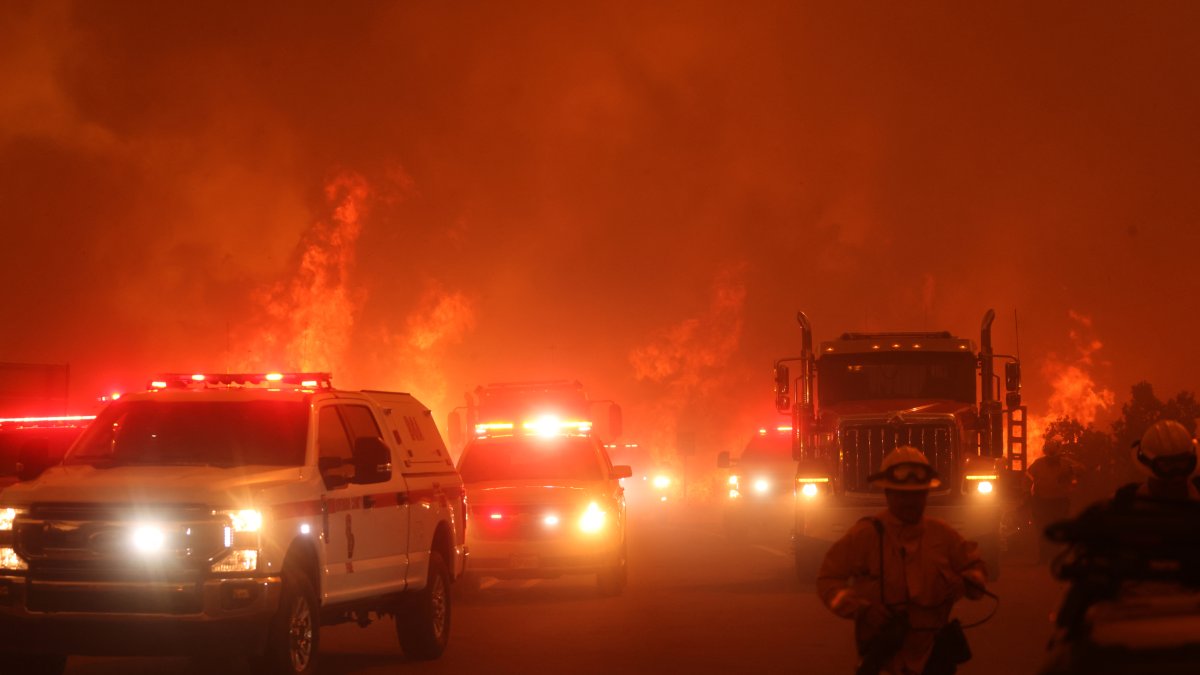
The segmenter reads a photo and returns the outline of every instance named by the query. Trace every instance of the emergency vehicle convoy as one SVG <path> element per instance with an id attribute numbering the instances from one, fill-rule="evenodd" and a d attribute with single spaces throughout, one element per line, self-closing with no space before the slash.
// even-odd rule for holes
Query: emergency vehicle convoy
<path id="1" fill-rule="evenodd" d="M 788 523 L 792 517 L 794 494 L 793 484 L 796 478 L 796 463 L 792 455 L 792 426 L 780 425 L 772 429 L 762 427 L 753 435 L 736 461 L 732 460 L 728 452 L 718 454 L 718 467 L 731 469 L 727 481 L 722 520 L 727 535 L 736 538 L 743 537 L 756 526 L 769 526 L 774 523 Z"/>
<path id="2" fill-rule="evenodd" d="M 627 573 L 625 496 L 619 480 L 633 475 L 630 466 L 613 465 L 601 441 L 593 433 L 593 423 L 587 413 L 592 406 L 577 382 L 537 382 L 493 385 L 479 388 L 474 420 L 474 438 L 465 446 L 458 465 L 467 489 L 471 523 L 467 533 L 470 556 L 466 584 L 477 586 L 481 578 L 551 578 L 568 574 L 595 574 L 601 594 L 618 595 L 626 584 Z"/>
<path id="3" fill-rule="evenodd" d="M 1008 470 L 1025 471 L 1025 408 L 1020 404 L 1020 361 L 993 353 L 990 334 L 995 312 L 989 310 L 982 321 L 980 351 L 976 354 L 970 341 L 944 332 L 847 333 L 812 350 L 812 330 L 806 314 L 797 315 L 803 332 L 801 356 L 778 360 L 775 369 L 776 408 L 793 416 L 793 456 L 796 461 L 794 545 L 797 573 L 808 578 L 828 546 L 860 518 L 878 513 L 885 505 L 883 491 L 871 486 L 868 477 L 878 470 L 884 455 L 899 445 L 915 446 L 927 456 L 940 477 L 941 487 L 931 491 L 926 514 L 949 523 L 970 540 L 978 541 L 991 574 L 998 574 L 1002 508 L 999 485 Z M 994 367 L 995 358 L 1005 358 L 1005 404 L 1000 403 Z M 793 378 L 786 364 L 798 363 L 799 376 Z"/>
<path id="4" fill-rule="evenodd" d="M 256 660 L 255 672 L 302 674 L 315 672 L 321 626 L 353 621 L 363 626 L 385 615 L 393 616 L 400 646 L 412 658 L 437 658 L 446 647 L 451 619 L 450 583 L 461 574 L 465 558 L 463 485 L 427 408 L 407 393 L 335 390 L 327 373 L 169 375 L 156 378 L 147 392 L 126 395 L 104 408 L 57 466 L 0 492 L 0 661 L 10 673 L 55 673 L 64 670 L 66 654 L 209 654 L 213 649 L 246 652 Z"/>

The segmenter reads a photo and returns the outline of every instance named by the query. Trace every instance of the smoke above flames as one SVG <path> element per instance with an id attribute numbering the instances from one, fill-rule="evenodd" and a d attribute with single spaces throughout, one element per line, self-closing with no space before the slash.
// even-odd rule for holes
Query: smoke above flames
<path id="1" fill-rule="evenodd" d="M 746 292 L 744 263 L 738 263 L 721 270 L 712 281 L 708 306 L 700 313 L 658 330 L 644 343 L 631 349 L 629 359 L 635 378 L 656 391 L 647 418 L 655 421 L 649 443 L 659 461 L 679 454 L 693 451 L 698 438 L 712 439 L 725 431 L 725 423 L 720 430 L 707 428 L 706 422 L 725 416 L 738 407 L 729 405 L 728 394 L 732 391 L 730 362 L 738 351 L 743 331 Z"/>

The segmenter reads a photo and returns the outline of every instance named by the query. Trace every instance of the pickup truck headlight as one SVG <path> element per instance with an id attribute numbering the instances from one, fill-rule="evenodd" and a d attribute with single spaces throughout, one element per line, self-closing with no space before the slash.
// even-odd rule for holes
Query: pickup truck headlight
<path id="1" fill-rule="evenodd" d="M 225 527 L 225 547 L 231 549 L 228 555 L 215 562 L 211 567 L 211 571 L 221 573 L 254 572 L 257 568 L 260 545 L 260 535 L 263 525 L 263 517 L 261 511 L 250 509 L 221 511 L 221 514 L 229 518 L 230 524 Z"/>
<path id="2" fill-rule="evenodd" d="M 14 542 L 12 532 L 16 518 L 23 513 L 23 510 L 12 508 L 0 508 L 0 570 L 15 571 L 22 571 L 27 570 L 27 564 L 17 555 L 13 546 Z"/>
<path id="3" fill-rule="evenodd" d="M 594 533 L 598 532 L 604 528 L 606 519 L 606 514 L 596 502 L 591 502 L 585 510 L 580 519 L 579 524 L 581 530 L 586 533 Z"/>

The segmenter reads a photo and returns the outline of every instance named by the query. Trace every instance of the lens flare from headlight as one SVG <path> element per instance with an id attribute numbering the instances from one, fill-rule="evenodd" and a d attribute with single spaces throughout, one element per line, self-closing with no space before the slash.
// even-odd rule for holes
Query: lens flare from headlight
<path id="1" fill-rule="evenodd" d="M 664 475 L 656 475 L 653 480 L 653 486 L 657 489 L 665 489 L 670 486 L 671 482 L 671 477 Z"/>
<path id="2" fill-rule="evenodd" d="M 978 492 L 982 494 L 989 494 L 993 492 L 994 487 L 991 481 L 984 480 L 978 482 L 977 487 Z"/>
<path id="3" fill-rule="evenodd" d="M 555 527 L 560 523 L 559 517 L 555 514 L 547 514 L 543 519 L 543 524 L 547 527 Z"/>
<path id="4" fill-rule="evenodd" d="M 606 515 L 596 502 L 591 502 L 580 519 L 579 523 L 580 529 L 586 533 L 594 533 L 604 529 Z"/>
<path id="5" fill-rule="evenodd" d="M 770 484 L 768 480 L 764 479 L 757 479 L 754 483 L 754 490 L 761 494 L 768 492 L 770 488 Z"/>
<path id="6" fill-rule="evenodd" d="M 801 493 L 804 497 L 813 498 L 818 495 L 819 491 L 817 484 L 813 483 L 804 483 L 801 488 Z"/>
<path id="7" fill-rule="evenodd" d="M 161 528 L 153 525 L 143 525 L 137 527 L 133 530 L 131 538 L 134 549 L 141 553 L 151 554 L 162 551 L 165 545 L 166 536 Z"/>

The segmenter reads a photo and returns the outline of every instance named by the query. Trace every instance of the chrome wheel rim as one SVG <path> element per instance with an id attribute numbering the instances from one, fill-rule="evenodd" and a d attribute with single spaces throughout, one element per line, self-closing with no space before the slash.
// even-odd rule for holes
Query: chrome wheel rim
<path id="1" fill-rule="evenodd" d="M 289 654 L 292 667 L 294 672 L 303 672 L 308 666 L 312 657 L 312 651 L 313 625 L 311 611 L 305 598 L 299 596 L 293 604 L 289 624 Z"/>

